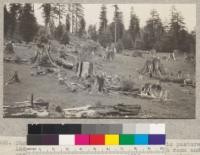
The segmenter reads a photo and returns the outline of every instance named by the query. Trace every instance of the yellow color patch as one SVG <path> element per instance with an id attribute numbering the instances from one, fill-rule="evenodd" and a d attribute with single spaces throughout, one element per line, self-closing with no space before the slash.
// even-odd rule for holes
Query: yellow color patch
<path id="1" fill-rule="evenodd" d="M 115 134 L 107 134 L 109 135 L 105 135 L 105 145 L 119 145 L 119 135 Z"/>

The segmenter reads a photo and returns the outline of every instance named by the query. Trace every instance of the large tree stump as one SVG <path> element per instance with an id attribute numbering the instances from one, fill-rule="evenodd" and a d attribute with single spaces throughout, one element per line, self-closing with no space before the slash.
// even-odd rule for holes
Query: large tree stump
<path id="1" fill-rule="evenodd" d="M 14 50 L 13 44 L 14 43 L 10 42 L 6 44 L 4 51 L 6 54 L 14 54 L 15 53 Z"/>
<path id="2" fill-rule="evenodd" d="M 93 64 L 89 62 L 81 62 L 77 63 L 77 76 L 79 77 L 86 78 L 93 75 Z"/>
<path id="3" fill-rule="evenodd" d="M 16 70 L 14 73 L 9 79 L 6 83 L 5 85 L 7 85 L 15 83 L 20 83 L 21 82 L 19 78 L 18 73 Z"/>
<path id="4" fill-rule="evenodd" d="M 144 75 L 147 74 L 151 77 L 161 77 L 161 76 L 166 74 L 165 68 L 164 68 L 163 64 L 162 64 L 160 59 L 158 58 L 154 58 L 146 61 L 144 66 L 140 71 L 140 73 Z"/>
<path id="5" fill-rule="evenodd" d="M 101 76 L 97 76 L 97 77 L 98 91 L 101 92 L 105 91 L 104 90 L 104 84 L 105 80 L 102 74 Z"/>

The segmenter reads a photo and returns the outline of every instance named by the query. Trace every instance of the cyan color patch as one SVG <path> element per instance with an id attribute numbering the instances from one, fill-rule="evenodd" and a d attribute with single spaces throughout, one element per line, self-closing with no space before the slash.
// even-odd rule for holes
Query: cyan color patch
<path id="1" fill-rule="evenodd" d="M 134 141 L 135 145 L 148 145 L 148 134 L 135 134 L 134 137 Z"/>

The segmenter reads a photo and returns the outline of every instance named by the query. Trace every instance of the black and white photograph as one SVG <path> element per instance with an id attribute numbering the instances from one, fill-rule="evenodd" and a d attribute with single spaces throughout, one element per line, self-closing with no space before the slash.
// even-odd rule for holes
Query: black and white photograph
<path id="1" fill-rule="evenodd" d="M 20 118 L 91 119 L 195 119 L 195 100 L 196 82 L 195 78 L 196 60 L 196 4 L 162 3 L 155 4 L 141 3 L 118 4 L 104 3 L 89 4 L 73 3 L 8 3 L 4 5 L 4 18 L 3 77 L 3 118 Z"/>

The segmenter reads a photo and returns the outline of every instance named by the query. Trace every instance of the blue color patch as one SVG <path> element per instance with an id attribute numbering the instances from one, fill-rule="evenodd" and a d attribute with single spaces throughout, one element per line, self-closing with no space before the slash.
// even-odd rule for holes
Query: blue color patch
<path id="1" fill-rule="evenodd" d="M 134 141 L 135 145 L 148 145 L 148 134 L 135 134 L 134 137 Z"/>

